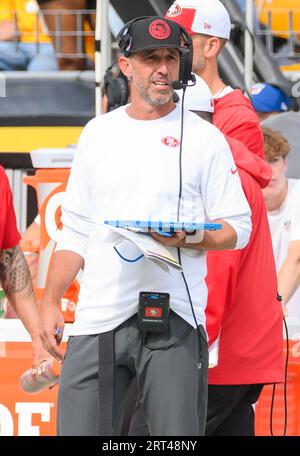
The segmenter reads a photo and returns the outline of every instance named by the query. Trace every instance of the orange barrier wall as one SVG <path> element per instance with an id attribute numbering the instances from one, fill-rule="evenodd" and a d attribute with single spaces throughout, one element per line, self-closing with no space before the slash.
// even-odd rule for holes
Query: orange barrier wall
<path id="1" fill-rule="evenodd" d="M 300 341 L 289 340 L 289 359 L 287 381 L 287 436 L 300 436 Z M 270 414 L 273 385 L 267 385 L 264 388 L 256 408 L 256 420 L 255 427 L 256 435 L 261 436 L 270 436 Z M 284 384 L 276 385 L 273 418 L 273 436 L 282 436 L 284 431 L 284 421 L 285 417 L 284 408 Z"/>
<path id="2" fill-rule="evenodd" d="M 28 176 L 24 178 L 24 182 L 34 188 L 37 193 L 38 207 L 41 220 L 41 238 L 38 269 L 35 287 L 35 292 L 39 302 L 42 298 L 46 284 L 48 272 L 54 255 L 56 245 L 56 241 L 61 225 L 61 201 L 65 191 L 70 172 L 70 169 L 41 169 L 36 171 L 35 176 Z M 79 288 L 79 284 L 76 279 L 71 285 L 65 294 L 61 302 L 61 310 L 64 316 L 65 322 L 73 322 L 75 308 L 78 298 Z"/>
<path id="3" fill-rule="evenodd" d="M 32 357 L 30 338 L 20 321 L 0 319 L 0 436 L 56 436 L 57 386 L 35 394 L 29 394 L 22 391 L 19 384 L 19 378 L 25 371 L 31 367 Z M 289 353 L 288 384 L 287 383 L 288 411 L 287 436 L 300 435 L 300 341 L 289 341 L 290 346 Z M 256 408 L 256 435 L 270 435 L 270 414 L 272 386 L 268 385 L 264 389 Z M 273 424 L 274 435 L 282 435 L 284 427 L 283 385 L 277 385 L 274 407 Z M 66 325 L 64 339 L 65 341 L 71 325 Z"/>
<path id="4" fill-rule="evenodd" d="M 0 379 L 0 436 L 56 436 L 56 409 L 58 386 L 45 390 L 35 394 L 29 394 L 24 392 L 19 385 L 19 378 L 25 371 L 31 367 L 32 359 L 32 354 L 30 338 L 22 324 L 19 320 L 10 320 L 0 319 L 0 370 L 1 374 Z"/>

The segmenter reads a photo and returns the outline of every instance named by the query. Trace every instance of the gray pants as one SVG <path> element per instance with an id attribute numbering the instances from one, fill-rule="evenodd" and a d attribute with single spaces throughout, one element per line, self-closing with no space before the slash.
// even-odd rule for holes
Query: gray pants
<path id="1" fill-rule="evenodd" d="M 127 390 L 136 375 L 140 402 L 151 436 L 197 436 L 204 435 L 206 418 L 207 400 L 207 370 L 208 358 L 206 336 L 202 326 L 195 330 L 176 314 L 171 311 L 169 332 L 165 334 L 148 334 L 146 343 L 153 349 L 173 343 L 180 339 L 191 329 L 183 340 L 166 350 L 150 350 L 143 345 L 137 325 L 137 315 L 134 316 L 114 330 L 114 363 L 113 434 L 119 436 Z M 70 337 L 60 380 L 58 403 L 58 434 L 65 436 L 97 436 L 98 404 L 98 363 L 99 341 L 98 335 Z M 198 365 L 199 355 L 199 339 L 201 346 L 201 369 Z"/>

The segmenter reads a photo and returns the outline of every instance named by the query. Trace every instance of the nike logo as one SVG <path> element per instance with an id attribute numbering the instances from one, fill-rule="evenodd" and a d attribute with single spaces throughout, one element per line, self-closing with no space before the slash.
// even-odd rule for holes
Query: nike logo
<path id="1" fill-rule="evenodd" d="M 232 174 L 236 174 L 238 170 L 237 168 L 233 169 L 234 168 L 231 168 L 231 172 Z"/>

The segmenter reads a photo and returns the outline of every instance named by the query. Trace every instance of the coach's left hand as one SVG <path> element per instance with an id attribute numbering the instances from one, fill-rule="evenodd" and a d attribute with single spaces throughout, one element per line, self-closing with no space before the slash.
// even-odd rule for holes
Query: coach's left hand
<path id="1" fill-rule="evenodd" d="M 176 232 L 171 236 L 173 237 L 168 237 L 161 235 L 158 234 L 154 232 L 151 232 L 151 236 L 156 240 L 160 242 L 167 247 L 177 247 L 181 248 L 185 247 L 185 242 L 186 234 L 185 230 L 180 232 Z"/>

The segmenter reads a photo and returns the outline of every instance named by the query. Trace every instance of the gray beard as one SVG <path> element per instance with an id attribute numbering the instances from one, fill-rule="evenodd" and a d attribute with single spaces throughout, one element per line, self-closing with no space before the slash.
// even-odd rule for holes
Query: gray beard
<path id="1" fill-rule="evenodd" d="M 163 96 L 153 99 L 148 93 L 148 92 L 142 90 L 140 93 L 140 95 L 143 99 L 145 101 L 150 105 L 153 106 L 160 106 L 165 104 L 168 103 L 172 96 L 172 92 L 171 92 L 168 97 L 167 95 Z"/>

